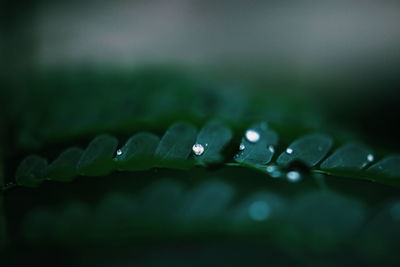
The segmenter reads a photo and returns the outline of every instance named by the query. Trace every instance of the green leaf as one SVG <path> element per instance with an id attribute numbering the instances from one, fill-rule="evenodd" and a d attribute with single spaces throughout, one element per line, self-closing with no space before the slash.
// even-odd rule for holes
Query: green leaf
<path id="1" fill-rule="evenodd" d="M 339 148 L 331 155 L 321 164 L 321 169 L 352 169 L 359 170 L 366 166 L 370 162 L 369 158 L 373 155 L 370 149 L 365 146 L 365 145 L 357 143 L 349 143 Z"/>
<path id="2" fill-rule="evenodd" d="M 193 166 L 193 162 L 189 160 L 186 160 L 190 154 L 191 150 L 196 138 L 196 130 L 194 126 L 190 124 L 182 122 L 180 122 L 171 126 L 166 132 L 162 138 L 156 150 L 155 155 L 158 159 L 157 163 L 157 167 L 167 168 L 172 168 L 185 169 Z"/>
<path id="3" fill-rule="evenodd" d="M 81 148 L 73 147 L 68 149 L 61 153 L 57 159 L 56 159 L 47 167 L 45 175 L 49 180 L 62 181 L 70 181 L 74 179 L 78 175 L 77 170 L 77 165 L 82 155 L 83 151 Z"/>
<path id="4" fill-rule="evenodd" d="M 211 121 L 202 128 L 197 137 L 196 141 L 196 145 L 200 145 L 205 151 L 199 155 L 195 155 L 195 158 L 198 163 L 206 165 L 206 164 L 222 162 L 223 158 L 221 152 L 224 148 L 231 140 L 233 135 L 231 129 L 226 126 L 226 125 L 219 121 Z"/>
<path id="5" fill-rule="evenodd" d="M 282 153 L 280 155 L 277 160 L 277 164 L 283 165 L 295 160 L 303 161 L 307 166 L 312 167 L 319 163 L 327 154 L 331 148 L 333 143 L 332 139 L 325 135 L 316 133 L 304 136 L 296 140 L 288 146 L 288 149 Z"/>
<path id="6" fill-rule="evenodd" d="M 392 155 L 387 157 L 376 163 L 367 169 L 368 172 L 372 172 L 381 174 L 391 178 L 400 178 L 400 155 Z"/>
<path id="7" fill-rule="evenodd" d="M 155 163 L 154 157 L 154 153 L 160 141 L 159 137 L 153 134 L 145 132 L 141 132 L 132 136 L 118 152 L 122 154 L 116 156 L 115 159 L 118 169 L 123 170 L 127 170 L 131 171 L 138 170 L 144 170 L 149 169 L 153 167 Z"/>
<path id="8" fill-rule="evenodd" d="M 105 134 L 96 137 L 92 140 L 84 152 L 78 163 L 78 171 L 81 175 L 90 176 L 99 176 L 106 175 L 112 171 L 114 166 L 112 158 L 118 145 L 118 141 L 115 137 Z"/>
<path id="9" fill-rule="evenodd" d="M 35 187 L 41 184 L 45 179 L 44 175 L 47 164 L 47 160 L 39 156 L 35 155 L 30 155 L 22 161 L 17 169 L 15 179 L 17 184 L 20 185 L 30 187 Z"/>
<path id="10" fill-rule="evenodd" d="M 257 166 L 266 164 L 270 162 L 274 154 L 275 149 L 274 146 L 276 146 L 278 142 L 278 138 L 277 134 L 268 128 L 266 123 L 261 123 L 253 125 L 245 134 L 245 137 L 242 138 L 241 147 L 240 146 L 241 151 L 235 156 L 235 161 L 241 163 Z M 259 137 L 257 141 L 252 141 L 247 138 L 248 134 L 258 135 Z"/>

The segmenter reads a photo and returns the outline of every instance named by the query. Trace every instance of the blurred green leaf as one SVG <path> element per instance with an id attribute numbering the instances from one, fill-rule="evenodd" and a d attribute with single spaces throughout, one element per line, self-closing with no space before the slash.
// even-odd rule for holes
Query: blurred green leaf
<path id="1" fill-rule="evenodd" d="M 78 162 L 82 156 L 83 150 L 77 147 L 73 147 L 66 150 L 59 155 L 57 159 L 56 159 L 47 167 L 45 175 L 48 179 L 58 181 L 70 181 L 74 179 L 78 175 L 77 170 L 77 166 Z"/>
<path id="2" fill-rule="evenodd" d="M 31 187 L 35 187 L 41 184 L 45 180 L 45 176 L 44 176 L 47 165 L 47 160 L 39 156 L 35 155 L 30 155 L 23 160 L 18 167 L 16 172 L 15 179 L 17 184 L 19 185 Z"/>
<path id="3" fill-rule="evenodd" d="M 191 152 L 192 147 L 196 139 L 196 128 L 192 125 L 184 122 L 180 122 L 171 126 L 166 132 L 162 138 L 156 150 L 155 155 L 158 158 L 157 167 L 164 167 L 183 168 L 183 169 L 191 167 L 194 163 L 187 159 Z"/>
<path id="4" fill-rule="evenodd" d="M 367 171 L 376 173 L 377 174 L 384 174 L 384 175 L 389 177 L 390 178 L 400 178 L 400 155 L 392 155 L 387 157 L 376 163 L 367 169 Z"/>
<path id="5" fill-rule="evenodd" d="M 118 140 L 114 137 L 109 135 L 104 134 L 96 137 L 91 141 L 79 160 L 77 168 L 80 174 L 86 176 L 100 176 L 108 174 L 112 171 L 114 166 L 113 157 L 118 144 Z"/>

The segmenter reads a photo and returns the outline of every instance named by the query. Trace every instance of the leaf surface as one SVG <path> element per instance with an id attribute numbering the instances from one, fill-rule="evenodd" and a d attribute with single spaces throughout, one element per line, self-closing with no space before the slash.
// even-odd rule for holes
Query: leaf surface
<path id="1" fill-rule="evenodd" d="M 91 141 L 86 149 L 82 155 L 78 163 L 78 170 L 81 175 L 90 176 L 98 176 L 105 175 L 111 172 L 114 166 L 113 161 L 113 156 L 118 145 L 118 141 L 115 137 L 105 134 L 96 137 Z"/>
<path id="2" fill-rule="evenodd" d="M 281 153 L 277 160 L 277 164 L 283 165 L 295 160 L 299 160 L 306 164 L 307 166 L 312 167 L 319 163 L 327 154 L 331 148 L 333 143 L 332 139 L 326 135 L 320 134 L 311 134 L 302 137 L 298 139 L 291 143 L 285 151 Z"/>
<path id="3" fill-rule="evenodd" d="M 39 156 L 35 155 L 30 155 L 22 161 L 17 169 L 15 178 L 17 184 L 29 187 L 35 187 L 41 184 L 45 180 L 44 177 L 45 170 L 47 166 L 47 160 Z"/>
<path id="4" fill-rule="evenodd" d="M 257 166 L 266 164 L 270 162 L 275 152 L 275 147 L 278 142 L 278 137 L 276 133 L 267 127 L 266 123 L 260 123 L 254 125 L 246 131 L 245 135 L 242 139 L 241 146 L 241 151 L 235 155 L 235 161 L 241 163 Z M 259 140 L 255 142 L 250 141 L 247 137 L 248 131 L 252 131 L 253 134 L 256 133 L 259 135 Z"/>
<path id="5" fill-rule="evenodd" d="M 160 138 L 152 133 L 143 132 L 134 135 L 128 139 L 124 146 L 119 150 L 120 155 L 116 154 L 115 161 L 117 165 L 118 169 L 131 171 L 138 170 L 144 170 L 149 169 L 153 167 L 155 163 L 154 156 L 155 151 L 160 141 Z"/>
<path id="6" fill-rule="evenodd" d="M 211 121 L 202 128 L 198 135 L 195 143 L 200 145 L 204 148 L 204 152 L 201 155 L 195 156 L 196 161 L 202 164 L 217 163 L 223 160 L 221 152 L 224 148 L 231 140 L 233 135 L 231 129 L 222 123 L 218 121 Z"/>
<path id="7" fill-rule="evenodd" d="M 78 175 L 77 170 L 77 166 L 78 162 L 82 156 L 83 150 L 77 147 L 73 147 L 66 150 L 59 155 L 57 159 L 56 159 L 47 167 L 45 176 L 50 180 L 61 181 L 70 181 L 74 179 Z"/>
<path id="8" fill-rule="evenodd" d="M 191 152 L 192 147 L 195 142 L 196 138 L 196 128 L 192 125 L 188 123 L 182 122 L 178 122 L 180 123 L 173 124 L 166 132 L 162 138 L 156 150 L 155 155 L 158 159 L 156 166 L 164 168 L 168 167 L 172 168 L 185 169 L 194 165 L 190 160 L 186 161 Z"/>
<path id="9" fill-rule="evenodd" d="M 369 156 L 373 155 L 370 149 L 364 145 L 359 143 L 349 143 L 339 148 L 335 151 L 321 164 L 321 169 L 348 169 L 359 170 L 366 166 L 369 162 Z"/>

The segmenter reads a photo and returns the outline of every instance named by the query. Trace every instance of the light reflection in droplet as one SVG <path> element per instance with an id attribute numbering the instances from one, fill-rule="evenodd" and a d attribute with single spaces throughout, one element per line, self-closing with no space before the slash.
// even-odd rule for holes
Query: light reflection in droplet
<path id="1" fill-rule="evenodd" d="M 245 145 L 244 144 L 240 144 L 239 149 L 240 151 L 241 149 L 241 151 L 245 149 Z"/>
<path id="2" fill-rule="evenodd" d="M 271 173 L 277 170 L 277 167 L 273 165 L 269 165 L 271 166 L 267 166 L 266 171 L 269 173 Z"/>
<path id="3" fill-rule="evenodd" d="M 299 172 L 295 171 L 289 171 L 286 175 L 286 179 L 287 177 L 288 181 L 293 182 L 298 182 L 301 178 L 301 174 Z"/>
<path id="4" fill-rule="evenodd" d="M 204 149 L 203 145 L 197 143 L 193 145 L 192 148 L 193 153 L 197 156 L 199 156 L 203 154 L 205 149 Z"/>
<path id="5" fill-rule="evenodd" d="M 246 131 L 245 136 L 248 141 L 254 143 L 258 142 L 260 138 L 260 134 L 257 131 L 250 129 Z"/>
<path id="6" fill-rule="evenodd" d="M 287 148 L 286 151 L 287 154 L 292 154 L 293 153 L 293 149 L 291 148 Z"/>
<path id="7" fill-rule="evenodd" d="M 368 154 L 367 159 L 369 162 L 373 162 L 374 160 L 374 155 L 372 154 Z"/>
<path id="8" fill-rule="evenodd" d="M 122 150 L 120 149 L 119 148 L 116 152 L 117 157 L 118 156 L 122 155 Z"/>
<path id="9" fill-rule="evenodd" d="M 270 207 L 265 201 L 254 201 L 250 206 L 248 210 L 249 217 L 253 220 L 258 221 L 263 221 L 267 219 L 269 217 L 271 212 Z"/>
<path id="10" fill-rule="evenodd" d="M 274 147 L 271 145 L 268 147 L 268 150 L 272 153 L 276 152 L 275 151 Z"/>

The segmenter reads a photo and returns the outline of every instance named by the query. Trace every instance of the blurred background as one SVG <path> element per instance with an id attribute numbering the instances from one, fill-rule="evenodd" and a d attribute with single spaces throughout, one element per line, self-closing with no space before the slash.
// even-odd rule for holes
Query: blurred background
<path id="1" fill-rule="evenodd" d="M 117 68 L 121 70 L 157 65 L 174 66 L 213 79 L 246 85 L 245 90 L 258 89 L 266 92 L 277 91 L 297 97 L 313 98 L 323 108 L 326 115 L 348 127 L 354 126 L 366 134 L 370 132 L 380 140 L 388 140 L 387 145 L 399 147 L 398 142 L 393 142 L 400 133 L 397 126 L 400 70 L 400 4 L 396 1 L 387 0 L 307 1 L 207 1 L 193 0 L 105 1 L 101 0 L 63 1 L 28 0 L 24 1 L 2 1 L 2 33 L 0 39 L 2 50 L 2 75 L 20 81 L 23 74 L 63 67 L 75 68 L 80 65 L 90 69 Z"/>
<path id="2" fill-rule="evenodd" d="M 400 2 L 391 0 L 301 0 L 297 1 L 179 0 L 70 0 L 2 0 L 0 6 L 0 182 L 12 182 L 19 162 L 29 153 L 36 153 L 52 161 L 68 146 L 85 146 L 97 134 L 107 132 L 124 141 L 138 130 L 149 130 L 160 136 L 176 120 L 187 120 L 199 126 L 210 118 L 221 118 L 238 134 L 255 121 L 267 120 L 280 135 L 282 147 L 310 130 L 324 130 L 338 141 L 354 139 L 362 141 L 373 147 L 377 157 L 399 151 L 400 75 Z M 201 259 L 199 265 L 226 253 L 230 265 L 250 262 L 241 258 L 241 252 L 259 263 L 268 258 L 282 264 L 299 265 L 326 265 L 324 253 L 328 253 L 333 266 L 341 265 L 359 252 L 361 260 L 354 258 L 354 264 L 379 263 L 384 259 L 395 266 L 400 208 L 398 189 L 355 180 L 333 179 L 326 186 L 307 181 L 294 186 L 265 179 L 264 174 L 222 168 L 216 172 L 200 169 L 185 173 L 171 170 L 111 174 L 112 178 L 80 179 L 73 183 L 47 183 L 38 189 L 18 188 L 6 196 L 7 230 L 12 239 L 33 241 L 35 249 L 14 242 L 13 261 L 21 264 L 28 259 L 40 267 L 43 239 L 53 245 L 45 257 L 65 265 L 85 262 L 97 266 L 132 264 L 132 250 L 141 263 L 146 263 L 154 253 L 167 261 L 182 258 L 182 250 L 189 255 L 182 264 L 188 263 L 193 255 Z M 246 214 L 250 204 L 259 199 L 277 207 L 271 209 L 271 221 L 257 222 Z M 116 249 L 101 248 L 82 257 L 79 245 L 96 242 L 116 245 Z M 170 215 L 191 208 L 195 210 L 188 225 Z M 300 254 L 305 243 L 315 255 L 308 257 Z M 173 237 L 172 248 L 163 248 L 162 243 L 170 238 L 170 229 Z M 212 222 L 204 226 L 196 220 L 203 214 Z M 0 215 L 0 234 L 5 232 L 5 216 Z M 232 221 L 230 216 L 238 216 L 239 226 L 227 227 Z M 131 230 L 130 237 L 114 235 L 128 233 L 120 230 L 121 225 Z M 227 242 L 214 247 L 208 245 L 218 238 Z M 159 221 L 172 220 L 167 231 Z M 177 194 L 175 203 L 169 204 L 171 192 Z M 159 178 L 167 178 L 168 183 L 157 185 Z M 266 236 L 270 244 L 256 243 Z M 124 248 L 130 239 L 140 242 Z M 63 251 L 63 244 L 71 245 L 71 251 Z M 135 203 L 139 203 L 136 213 L 130 213 Z M 100 232 L 93 242 L 92 230 Z M 237 235 L 234 243 L 229 240 L 229 235 Z M 217 181 L 206 184 L 210 175 Z M 148 265 L 160 266 L 157 259 Z M 215 206 L 214 215 L 206 208 Z M 199 243 L 192 243 L 191 233 Z M 183 233 L 180 222 L 187 228 Z M 214 205 L 218 198 L 222 205 Z M 158 205 L 165 202 L 165 210 Z M 256 193 L 267 188 L 267 193 Z"/>

